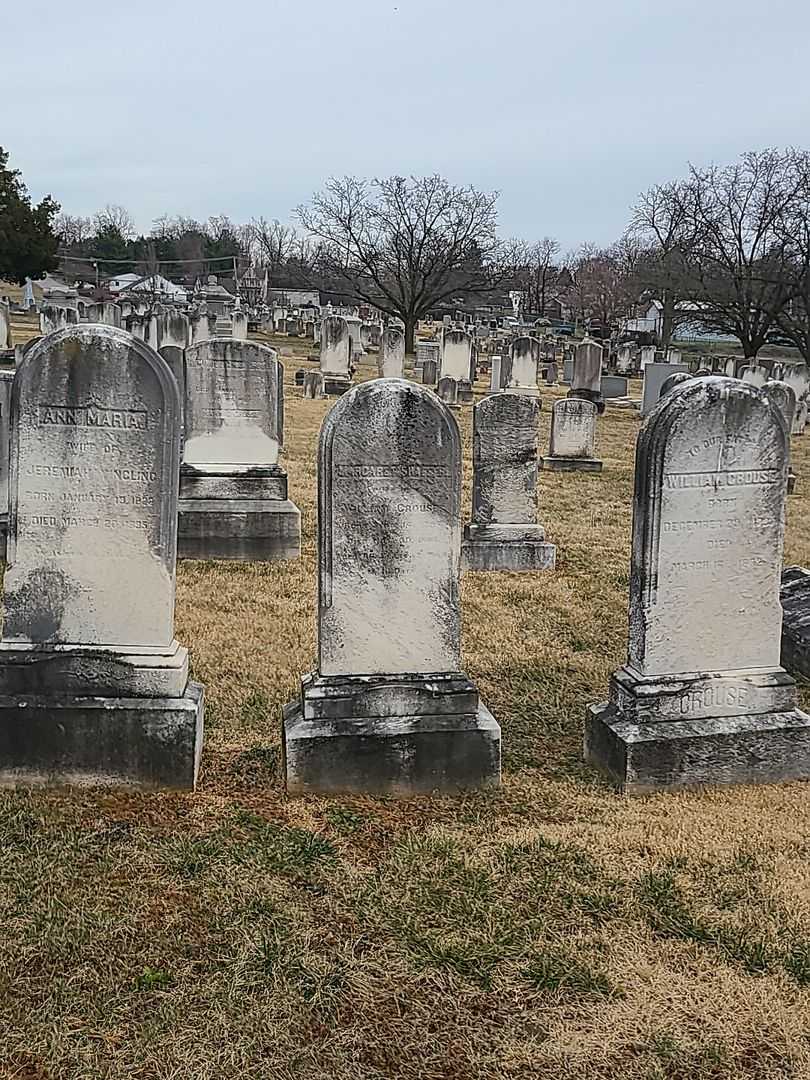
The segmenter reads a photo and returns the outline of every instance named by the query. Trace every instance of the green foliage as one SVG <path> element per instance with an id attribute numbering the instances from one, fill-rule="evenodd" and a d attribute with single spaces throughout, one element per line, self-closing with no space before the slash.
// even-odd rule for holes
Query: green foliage
<path id="1" fill-rule="evenodd" d="M 33 205 L 19 171 L 8 168 L 9 153 L 0 146 L 0 277 L 21 284 L 29 277 L 36 279 L 57 266 L 58 239 L 53 230 L 53 220 L 61 207 L 49 194 L 38 205 Z"/>

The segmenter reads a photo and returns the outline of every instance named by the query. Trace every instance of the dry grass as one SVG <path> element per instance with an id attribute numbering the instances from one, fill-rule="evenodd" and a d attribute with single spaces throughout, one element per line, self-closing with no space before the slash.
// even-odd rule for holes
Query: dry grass
<path id="1" fill-rule="evenodd" d="M 279 710 L 313 662 L 315 573 L 314 498 L 316 431 L 331 402 L 304 402 L 292 384 L 296 362 L 288 357 L 287 456 L 291 494 L 303 511 L 303 557 L 296 563 L 262 566 L 183 564 L 178 573 L 177 636 L 193 650 L 194 674 L 207 684 L 209 707 L 202 779 L 196 794 L 0 793 L 0 1077 L 47 1078 L 405 1080 L 570 1078 L 646 1080 L 810 1077 L 810 799 L 805 785 L 621 799 L 580 761 L 580 732 L 585 704 L 601 699 L 624 652 L 633 448 L 638 419 L 610 410 L 599 423 L 598 448 L 606 464 L 603 475 L 540 476 L 541 517 L 560 554 L 554 575 L 466 575 L 463 586 L 464 662 L 503 727 L 505 776 L 501 791 L 451 800 L 285 799 L 279 772 Z M 787 560 L 810 563 L 810 437 L 793 441 L 799 493 L 789 501 Z M 461 418 L 469 460 L 470 411 Z"/>

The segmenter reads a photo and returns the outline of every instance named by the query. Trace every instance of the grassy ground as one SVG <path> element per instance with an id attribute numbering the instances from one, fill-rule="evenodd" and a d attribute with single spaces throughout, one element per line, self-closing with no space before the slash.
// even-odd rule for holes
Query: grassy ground
<path id="1" fill-rule="evenodd" d="M 238 1080 L 440 1080 L 558 1078 L 649 1080 L 810 1076 L 810 790 L 804 784 L 628 800 L 618 797 L 580 761 L 580 735 L 585 704 L 600 700 L 625 650 L 633 450 L 638 421 L 629 411 L 608 411 L 598 424 L 603 475 L 541 475 L 541 518 L 559 551 L 555 574 L 464 576 L 464 663 L 504 729 L 504 786 L 498 793 L 398 802 L 365 798 L 286 800 L 279 770 L 279 710 L 314 661 L 315 447 L 320 421 L 332 403 L 303 401 L 291 380 L 298 361 L 287 357 L 287 454 L 291 496 L 303 511 L 303 558 L 285 565 L 181 564 L 178 575 L 177 637 L 192 648 L 194 675 L 206 684 L 209 704 L 202 777 L 196 794 L 0 793 L 0 1077 Z M 794 438 L 798 493 L 790 500 L 786 561 L 810 563 L 810 442 Z M 541 440 L 547 441 L 550 391 L 545 390 Z M 460 416 L 469 461 L 470 411 Z"/>

